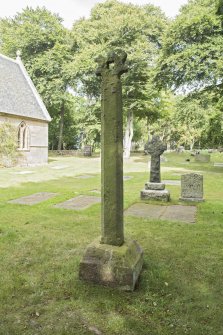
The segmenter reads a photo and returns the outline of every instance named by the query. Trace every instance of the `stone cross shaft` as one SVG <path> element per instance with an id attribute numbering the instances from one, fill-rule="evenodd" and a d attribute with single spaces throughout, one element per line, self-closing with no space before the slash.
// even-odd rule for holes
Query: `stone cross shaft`
<path id="1" fill-rule="evenodd" d="M 122 98 L 122 87 L 120 78 L 123 73 L 127 72 L 127 66 L 125 62 L 128 55 L 124 52 L 120 50 L 115 52 L 111 52 L 106 57 L 100 57 L 96 60 L 98 64 L 97 75 L 102 77 L 101 94 L 102 95 L 101 102 L 102 107 L 101 122 L 101 157 L 102 191 L 101 221 L 102 229 L 101 243 L 110 245 L 121 246 L 124 242 L 123 213 L 123 143 Z"/>
<path id="2" fill-rule="evenodd" d="M 167 148 L 168 147 L 164 144 L 162 142 L 159 137 L 160 136 L 153 136 L 151 141 L 147 143 L 146 147 L 146 151 L 151 155 L 151 159 L 150 176 L 150 182 L 159 183 L 161 182 L 160 171 L 160 157 Z"/>

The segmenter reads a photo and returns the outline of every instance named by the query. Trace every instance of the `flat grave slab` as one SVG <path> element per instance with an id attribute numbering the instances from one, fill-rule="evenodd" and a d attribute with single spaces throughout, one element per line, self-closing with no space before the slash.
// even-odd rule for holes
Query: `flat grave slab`
<path id="1" fill-rule="evenodd" d="M 52 166 L 51 169 L 59 170 L 64 169 L 70 167 L 67 165 L 58 165 L 56 166 Z"/>
<path id="2" fill-rule="evenodd" d="M 214 166 L 219 167 L 223 167 L 223 163 L 214 163 Z"/>
<path id="3" fill-rule="evenodd" d="M 8 203 L 20 204 L 25 205 L 34 205 L 47 200 L 57 195 L 57 193 L 41 192 L 39 193 L 37 193 L 27 196 L 12 200 L 8 201 Z"/>
<path id="4" fill-rule="evenodd" d="M 101 190 L 97 189 L 92 189 L 94 190 L 90 190 L 90 192 L 95 193 L 101 194 Z"/>
<path id="5" fill-rule="evenodd" d="M 54 207 L 66 209 L 77 210 L 85 209 L 89 207 L 94 204 L 102 202 L 100 197 L 92 196 L 79 195 L 79 196 L 73 198 L 66 201 L 65 202 L 54 205 Z"/>
<path id="6" fill-rule="evenodd" d="M 181 182 L 180 180 L 163 180 L 161 181 L 167 185 L 175 185 L 180 186 Z"/>
<path id="7" fill-rule="evenodd" d="M 30 174 L 34 173 L 34 171 L 27 171 L 29 170 L 25 171 L 13 172 L 13 174 L 17 174 L 21 175 Z"/>
<path id="8" fill-rule="evenodd" d="M 85 174 L 87 175 L 82 175 L 76 176 L 73 178 L 82 179 L 86 179 L 94 177 L 94 175 L 89 175 Z"/>
<path id="9" fill-rule="evenodd" d="M 141 203 L 137 203 L 135 204 L 134 204 L 125 211 L 125 215 L 138 216 L 136 217 L 153 218 L 162 220 L 179 221 L 177 222 L 191 223 L 195 223 L 196 207 L 197 206 L 192 206 L 174 205 L 168 206 L 156 205 Z"/>
<path id="10" fill-rule="evenodd" d="M 133 178 L 133 176 L 123 176 L 123 180 L 126 181 L 124 180 L 129 180 Z"/>

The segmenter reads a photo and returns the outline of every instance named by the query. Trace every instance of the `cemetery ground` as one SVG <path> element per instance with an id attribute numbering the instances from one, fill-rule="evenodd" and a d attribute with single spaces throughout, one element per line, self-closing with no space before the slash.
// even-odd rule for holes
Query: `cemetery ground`
<path id="1" fill-rule="evenodd" d="M 195 163 L 188 153 L 165 153 L 166 161 L 161 164 L 161 172 L 162 180 L 180 180 L 180 175 L 192 171 L 201 173 L 204 177 L 204 194 L 205 202 L 193 204 L 197 207 L 196 224 L 189 224 L 181 222 L 129 216 L 125 216 L 125 236 L 138 240 L 144 251 L 144 265 L 137 288 L 134 292 L 122 292 L 112 289 L 83 282 L 78 279 L 79 264 L 86 246 L 100 235 L 100 203 L 81 210 L 70 210 L 53 206 L 80 195 L 100 196 L 100 157 L 87 158 L 73 157 L 51 157 L 49 165 L 44 167 L 0 169 L 0 307 L 0 335 L 89 335 L 93 334 L 114 335 L 167 335 L 171 334 L 210 335 L 219 335 L 223 333 L 222 313 L 223 303 L 223 166 L 214 166 L 214 162 L 223 163 L 223 154 L 217 153 L 211 154 L 211 163 Z M 140 192 L 148 178 L 148 156 L 139 155 L 132 158 L 124 163 L 124 175 L 133 177 L 125 180 L 124 185 L 125 194 L 124 199 L 125 209 L 140 201 Z M 40 192 L 56 193 L 54 197 L 34 205 L 25 205 L 10 203 L 8 201 Z M 180 185 L 165 185 L 171 195 L 171 204 L 179 204 Z M 185 161 L 189 156 L 190 162 Z"/>

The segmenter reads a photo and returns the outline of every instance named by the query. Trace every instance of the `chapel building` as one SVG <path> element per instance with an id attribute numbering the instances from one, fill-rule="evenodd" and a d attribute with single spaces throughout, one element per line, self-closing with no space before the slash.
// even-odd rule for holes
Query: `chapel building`
<path id="1" fill-rule="evenodd" d="M 0 54 L 0 123 L 9 123 L 13 125 L 17 128 L 18 140 L 18 150 L 20 153 L 18 163 L 18 165 L 27 166 L 31 166 L 47 164 L 48 160 L 48 125 L 51 120 L 51 118 L 42 100 L 35 87 L 22 62 L 18 51 L 16 61 L 10 58 Z"/>

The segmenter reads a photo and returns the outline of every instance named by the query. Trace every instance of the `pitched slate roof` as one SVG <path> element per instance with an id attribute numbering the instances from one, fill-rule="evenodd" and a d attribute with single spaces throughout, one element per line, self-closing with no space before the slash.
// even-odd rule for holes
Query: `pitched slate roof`
<path id="1" fill-rule="evenodd" d="M 5 56 L 0 54 L 0 114 L 3 113 L 7 114 L 20 116 L 42 120 L 47 121 L 52 121 L 49 114 L 33 83 L 30 78 L 19 56 L 14 60 Z"/>

